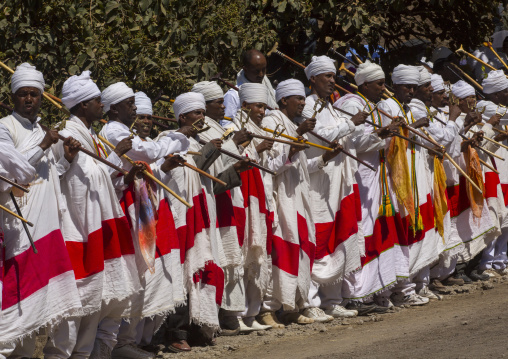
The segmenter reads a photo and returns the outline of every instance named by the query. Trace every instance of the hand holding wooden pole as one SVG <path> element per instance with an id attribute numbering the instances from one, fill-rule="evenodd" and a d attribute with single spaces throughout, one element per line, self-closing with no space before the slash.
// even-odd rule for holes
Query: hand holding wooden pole
<path id="1" fill-rule="evenodd" d="M 227 183 L 213 176 L 207 172 L 192 165 L 184 161 L 180 161 L 181 164 L 186 167 L 193 170 L 206 177 L 217 183 L 218 183 L 224 186 L 227 186 Z M 175 156 L 171 154 L 167 155 L 170 157 L 174 157 Z"/>

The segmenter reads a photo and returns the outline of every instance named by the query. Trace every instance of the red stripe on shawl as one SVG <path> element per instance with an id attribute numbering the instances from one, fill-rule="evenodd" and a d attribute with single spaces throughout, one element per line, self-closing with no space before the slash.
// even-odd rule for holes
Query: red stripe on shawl
<path id="1" fill-rule="evenodd" d="M 274 219 L 274 211 L 272 211 L 264 218 L 266 219 L 267 231 L 267 244 L 266 246 L 267 250 L 267 254 L 270 255 L 272 254 L 274 237 L 273 232 L 273 228 L 272 230 Z"/>
<path id="2" fill-rule="evenodd" d="M 235 218 L 235 214 L 233 205 L 230 191 L 229 190 L 215 196 L 217 215 L 217 222 L 219 228 L 235 226 L 237 225 Z"/>
<path id="3" fill-rule="evenodd" d="M 179 248 L 180 248 L 181 263 L 184 263 L 186 254 L 187 251 L 194 246 L 195 235 L 199 233 L 204 229 L 210 227 L 210 221 L 205 193 L 203 189 L 202 189 L 201 193 L 193 197 L 192 201 L 193 203 L 192 208 L 187 209 L 186 216 L 186 225 L 178 228 L 177 231 L 180 242 Z"/>
<path id="4" fill-rule="evenodd" d="M 277 267 L 281 270 L 295 276 L 299 275 L 298 274 L 300 246 L 297 244 L 288 242 L 279 237 L 274 235 L 272 242 L 273 246 L 272 255 L 272 264 Z"/>
<path id="5" fill-rule="evenodd" d="M 471 207 L 470 205 L 466 190 L 466 180 L 464 176 L 459 176 L 459 185 L 451 186 L 447 187 L 448 206 L 450 213 L 451 218 L 456 217 L 461 213 Z"/>
<path id="6" fill-rule="evenodd" d="M 413 233 L 413 230 L 409 228 L 409 221 L 408 217 L 403 218 L 404 228 L 406 228 L 408 235 L 404 237 L 399 237 L 399 244 L 402 246 L 408 246 L 418 242 L 424 239 L 426 234 L 429 230 L 434 229 L 434 210 L 431 195 L 427 193 L 427 202 L 419 206 L 419 209 L 422 217 L 423 227 L 425 229 Z"/>
<path id="7" fill-rule="evenodd" d="M 88 277 L 104 270 L 104 261 L 107 260 L 121 257 L 123 255 L 130 255 L 135 253 L 130 230 L 129 225 L 125 216 L 111 219 L 102 222 L 101 228 L 89 234 L 87 242 L 80 242 L 68 241 L 65 243 L 74 271 L 76 280 Z"/>
<path id="8" fill-rule="evenodd" d="M 501 183 L 502 193 L 503 191 L 504 202 L 505 206 L 508 206 L 508 184 Z"/>
<path id="9" fill-rule="evenodd" d="M 235 219 L 236 219 L 237 227 L 237 231 L 238 239 L 240 247 L 242 247 L 244 242 L 245 236 L 246 217 L 246 213 L 245 208 L 237 207 L 233 207 Z"/>
<path id="10" fill-rule="evenodd" d="M 204 284 L 214 286 L 216 289 L 216 304 L 220 306 L 222 303 L 223 294 L 224 286 L 224 273 L 222 269 L 213 262 L 208 262 L 205 266 L 203 270 L 200 271 L 193 276 L 193 283 L 199 283 L 200 281 Z"/>
<path id="11" fill-rule="evenodd" d="M 158 221 L 156 227 L 156 254 L 155 258 L 163 256 L 169 253 L 174 249 L 178 249 L 180 245 L 176 228 L 172 212 L 168 202 L 165 198 L 160 201 L 158 211 Z"/>
<path id="12" fill-rule="evenodd" d="M 342 199 L 340 203 L 340 209 L 336 214 L 333 222 L 315 224 L 316 232 L 316 259 L 320 259 L 335 252 L 337 247 L 351 236 L 358 232 L 358 221 L 361 220 L 361 207 L 358 202 L 359 194 L 355 193 L 359 190 L 356 184 L 353 193 L 352 193 Z"/>
<path id="13" fill-rule="evenodd" d="M 374 224 L 373 234 L 365 237 L 365 242 L 366 256 L 361 258 L 362 267 L 374 259 L 379 257 L 384 252 L 394 247 L 395 243 L 399 242 L 399 237 L 404 237 L 406 236 L 399 212 L 395 216 L 385 217 L 378 217 Z"/>
<path id="14" fill-rule="evenodd" d="M 308 226 L 306 218 L 301 215 L 297 212 L 297 221 L 299 236 L 300 246 L 302 250 L 306 253 L 310 260 L 310 270 L 312 271 L 315 255 L 316 249 L 316 245 L 309 240 L 309 235 Z"/>
<path id="15" fill-rule="evenodd" d="M 501 183 L 500 182 L 499 175 L 494 172 L 485 172 L 485 190 L 484 194 L 486 199 L 491 198 L 497 197 L 498 193 L 497 192 L 497 185 Z"/>
<path id="16" fill-rule="evenodd" d="M 60 275 L 72 270 L 72 265 L 67 252 L 61 231 L 58 228 L 35 242 L 38 253 L 34 253 L 31 247 L 16 256 L 5 261 L 4 272 L 2 298 L 2 310 L 5 310 L 27 298 L 39 290 L 47 286 L 50 280 Z M 39 303 L 42 305 L 51 305 L 51 303 Z"/>
<path id="17" fill-rule="evenodd" d="M 123 195 L 121 199 L 120 200 L 120 204 L 123 211 L 126 216 L 130 228 L 132 228 L 132 225 L 130 217 L 128 214 L 128 208 L 135 203 L 135 197 L 134 186 L 133 182 L 129 184 L 128 188 L 123 191 Z"/>

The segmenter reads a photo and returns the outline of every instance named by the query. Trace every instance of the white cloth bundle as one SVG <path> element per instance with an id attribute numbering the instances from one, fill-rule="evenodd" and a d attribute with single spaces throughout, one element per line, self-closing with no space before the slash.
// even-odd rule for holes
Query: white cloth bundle
<path id="1" fill-rule="evenodd" d="M 457 97 L 460 99 L 475 95 L 475 91 L 473 87 L 464 81 L 460 80 L 452 86 L 452 93 Z"/>
<path id="2" fill-rule="evenodd" d="M 92 99 L 101 95 L 101 91 L 98 87 L 90 77 L 90 71 L 83 71 L 81 75 L 77 76 L 77 75 L 72 76 L 64 82 L 62 90 L 62 101 L 65 106 L 70 109 L 82 102 Z"/>
<path id="3" fill-rule="evenodd" d="M 110 106 L 118 103 L 126 99 L 134 96 L 134 91 L 123 82 L 119 82 L 109 86 L 102 92 L 101 96 L 101 100 L 104 106 L 104 112 L 106 113 L 110 110 Z"/>
<path id="4" fill-rule="evenodd" d="M 364 63 L 359 65 L 356 72 L 355 77 L 355 83 L 359 86 L 366 82 L 370 82 L 379 80 L 385 78 L 385 74 L 381 67 L 378 64 L 372 63 L 368 60 Z"/>
<path id="5" fill-rule="evenodd" d="M 152 102 L 150 98 L 143 92 L 136 92 L 135 95 L 135 104 L 137 108 L 136 113 L 139 114 L 147 115 L 151 115 L 153 114 L 152 107 Z"/>
<path id="6" fill-rule="evenodd" d="M 201 109 L 206 111 L 206 104 L 204 96 L 200 93 L 192 92 L 187 92 L 176 97 L 175 101 L 173 104 L 173 108 L 175 117 L 178 121 L 180 114 L 184 114 L 192 111 Z"/>
<path id="7" fill-rule="evenodd" d="M 492 71 L 488 73 L 488 77 L 483 80 L 482 84 L 484 93 L 487 94 L 495 93 L 504 90 L 508 87 L 508 80 L 502 70 L 498 70 L 496 71 Z"/>
<path id="8" fill-rule="evenodd" d="M 191 90 L 192 92 L 201 93 L 204 97 L 206 102 L 214 100 L 225 97 L 222 88 L 216 82 L 210 81 L 203 81 L 197 83 L 193 86 Z"/>
<path id="9" fill-rule="evenodd" d="M 11 78 L 11 89 L 12 93 L 16 93 L 20 88 L 25 87 L 34 87 L 39 89 L 43 94 L 44 90 L 45 83 L 42 72 L 36 70 L 36 67 L 31 65 L 27 63 L 23 63 L 17 67 L 14 73 Z"/>
<path id="10" fill-rule="evenodd" d="M 428 71 L 424 66 L 419 66 L 416 68 L 418 68 L 420 76 L 419 77 L 418 86 L 421 86 L 430 82 L 431 82 L 431 75 Z"/>
<path id="11" fill-rule="evenodd" d="M 445 89 L 444 85 L 444 81 L 442 77 L 441 76 L 436 74 L 432 74 L 431 77 L 431 83 L 433 88 L 433 92 L 438 92 Z"/>
<path id="12" fill-rule="evenodd" d="M 308 80 L 313 76 L 316 76 L 320 74 L 332 72 L 335 74 L 336 73 L 335 60 L 334 60 L 324 55 L 322 56 L 313 56 L 311 61 L 309 65 L 304 70 Z"/>
<path id="13" fill-rule="evenodd" d="M 294 79 L 289 79 L 279 83 L 276 90 L 276 101 L 279 102 L 283 98 L 291 96 L 305 96 L 305 89 L 303 84 L 301 81 Z"/>
<path id="14" fill-rule="evenodd" d="M 240 86 L 239 90 L 240 104 L 247 103 L 262 103 L 267 104 L 268 98 L 265 86 L 263 84 L 255 83 L 245 83 Z"/>
<path id="15" fill-rule="evenodd" d="M 393 84 L 418 84 L 420 77 L 420 72 L 418 68 L 414 66 L 410 66 L 401 64 L 394 68 L 392 75 L 392 80 Z"/>

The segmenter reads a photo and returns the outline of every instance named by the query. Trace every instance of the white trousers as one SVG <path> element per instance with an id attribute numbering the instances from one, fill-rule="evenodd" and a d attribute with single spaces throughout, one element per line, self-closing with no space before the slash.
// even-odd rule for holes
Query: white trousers
<path id="1" fill-rule="evenodd" d="M 12 343 L 0 345 L 0 359 L 5 359 L 7 358 L 12 359 L 16 359 L 28 357 L 29 358 L 33 357 L 36 345 L 36 335 L 34 332 L 32 335 L 16 341 Z"/>
<path id="2" fill-rule="evenodd" d="M 501 270 L 507 268 L 508 258 L 507 254 L 508 240 L 508 230 L 503 230 L 502 234 L 495 240 L 489 243 L 485 249 L 484 249 L 479 267 L 480 270 L 492 269 Z"/>
<path id="3" fill-rule="evenodd" d="M 336 305 L 342 305 L 343 300 L 342 295 L 342 287 L 345 281 L 340 281 L 336 283 L 327 285 L 325 286 L 321 286 L 313 281 L 311 281 L 309 292 L 308 299 L 304 306 L 306 308 L 310 308 L 314 307 L 328 309 Z"/>
<path id="4" fill-rule="evenodd" d="M 434 266 L 430 269 L 430 277 L 433 278 L 440 280 L 444 280 L 449 277 L 454 273 L 458 259 L 457 257 L 449 259 L 449 265 L 445 264 L 444 258 L 443 256 L 447 254 L 443 252 L 440 256 L 440 259 L 439 263 Z"/>
<path id="5" fill-rule="evenodd" d="M 430 282 L 430 266 L 426 266 L 419 271 L 412 280 L 415 285 L 415 289 L 417 293 L 418 292 L 425 287 L 429 287 L 428 286 Z"/>

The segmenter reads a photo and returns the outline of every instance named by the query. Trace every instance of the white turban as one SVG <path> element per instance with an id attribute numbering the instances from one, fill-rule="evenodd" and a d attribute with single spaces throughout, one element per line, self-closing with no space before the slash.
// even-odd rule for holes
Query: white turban
<path id="1" fill-rule="evenodd" d="M 420 72 L 418 67 L 401 64 L 394 68 L 392 75 L 392 80 L 393 84 L 413 84 L 418 85 L 420 77 Z"/>
<path id="2" fill-rule="evenodd" d="M 173 109 L 175 117 L 178 121 L 180 114 L 185 114 L 192 111 L 201 109 L 202 110 L 206 110 L 206 104 L 204 96 L 200 93 L 192 92 L 187 92 L 176 97 L 175 101 L 173 104 Z"/>
<path id="3" fill-rule="evenodd" d="M 436 74 L 432 74 L 431 77 L 431 83 L 433 88 L 433 92 L 438 92 L 445 89 L 444 85 L 444 81 L 441 75 Z"/>
<path id="4" fill-rule="evenodd" d="M 368 59 L 364 63 L 359 65 L 354 76 L 356 84 L 359 86 L 366 82 L 370 82 L 386 78 L 384 72 L 380 66 L 374 63 L 371 63 Z"/>
<path id="5" fill-rule="evenodd" d="M 431 75 L 428 71 L 424 66 L 417 66 L 417 67 L 419 71 L 420 75 L 418 83 L 418 86 L 421 86 L 430 82 L 431 82 Z"/>
<path id="6" fill-rule="evenodd" d="M 460 80 L 452 86 L 452 94 L 460 99 L 475 95 L 475 91 L 473 87 L 464 81 Z"/>
<path id="7" fill-rule="evenodd" d="M 487 78 L 484 79 L 482 83 L 483 89 L 484 94 L 490 94 L 498 92 L 504 90 L 508 87 L 508 80 L 502 70 L 495 71 L 489 71 Z"/>
<path id="8" fill-rule="evenodd" d="M 192 87 L 191 91 L 194 92 L 201 93 L 204 97 L 207 102 L 225 97 L 222 89 L 216 82 L 208 81 L 203 81 L 198 83 L 197 83 Z"/>
<path id="9" fill-rule="evenodd" d="M 312 76 L 316 76 L 320 74 L 332 72 L 335 74 L 336 73 L 335 60 L 334 60 L 324 55 L 322 56 L 313 56 L 309 65 L 304 70 L 307 77 L 309 80 Z"/>
<path id="10" fill-rule="evenodd" d="M 64 82 L 62 90 L 62 101 L 65 106 L 70 109 L 80 103 L 97 97 L 101 95 L 101 92 L 98 87 L 90 77 L 90 71 L 83 71 L 81 75 L 77 76 L 77 75 L 72 76 Z"/>
<path id="11" fill-rule="evenodd" d="M 266 90 L 266 86 L 264 84 L 254 83 L 244 83 L 239 87 L 239 91 L 240 103 L 243 104 L 243 102 L 250 103 L 262 103 L 267 104 L 268 100 L 268 94 Z"/>
<path id="12" fill-rule="evenodd" d="M 27 63 L 23 63 L 17 67 L 14 73 L 11 78 L 11 89 L 12 93 L 16 93 L 20 88 L 25 87 L 34 87 L 39 89 L 43 94 L 44 90 L 45 83 L 42 72 L 36 70 L 36 67 L 31 65 Z"/>
<path id="13" fill-rule="evenodd" d="M 136 92 L 135 95 L 135 105 L 137 108 L 136 113 L 139 114 L 147 115 L 151 115 L 153 114 L 152 107 L 152 102 L 150 98 L 143 92 Z"/>
<path id="14" fill-rule="evenodd" d="M 303 84 L 301 81 L 294 79 L 289 79 L 279 83 L 276 90 L 276 101 L 279 102 L 283 98 L 291 96 L 305 96 L 305 89 Z"/>
<path id="15" fill-rule="evenodd" d="M 124 100 L 134 96 L 134 91 L 123 82 L 119 82 L 109 86 L 105 89 L 103 91 L 101 95 L 101 100 L 104 106 L 104 112 L 106 113 L 110 110 L 110 106 L 118 103 Z"/>

